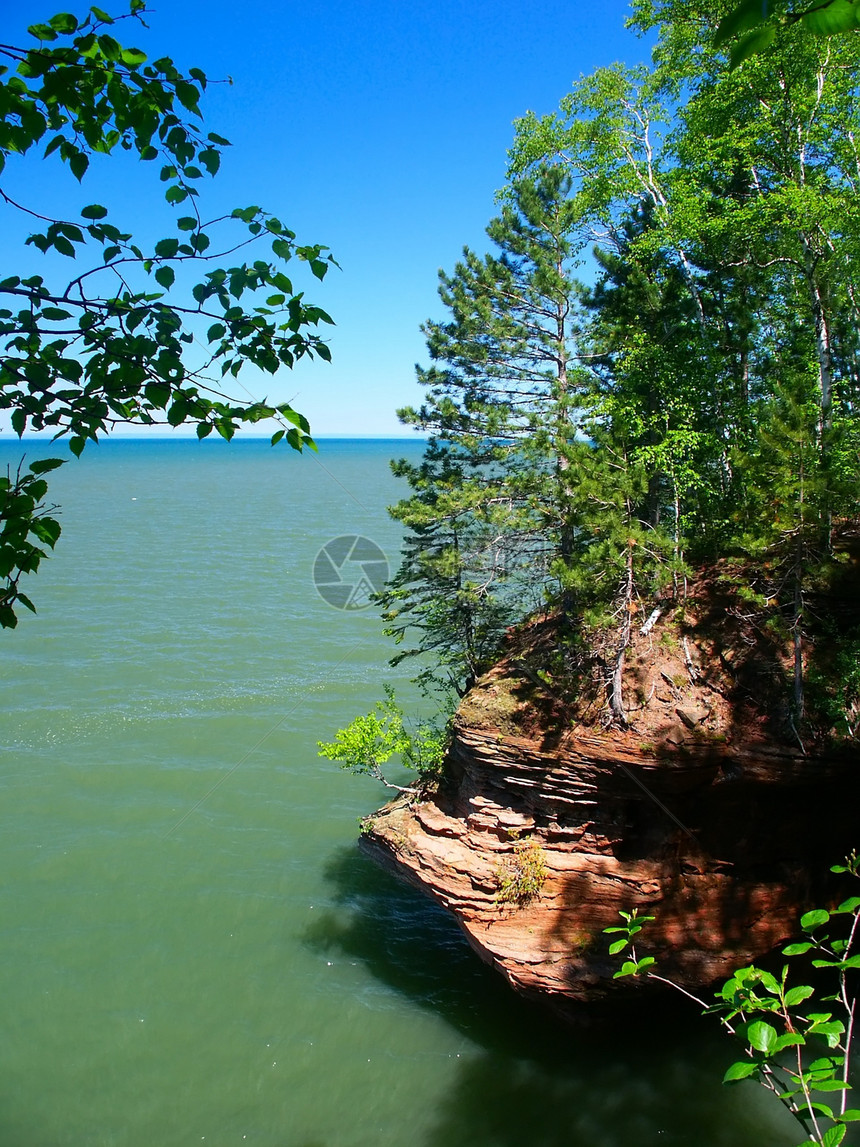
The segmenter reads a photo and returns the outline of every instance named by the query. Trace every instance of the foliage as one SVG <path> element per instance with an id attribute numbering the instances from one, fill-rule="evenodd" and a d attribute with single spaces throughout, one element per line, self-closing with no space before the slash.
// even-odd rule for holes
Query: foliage
<path id="1" fill-rule="evenodd" d="M 791 696 L 777 705 L 781 734 L 804 746 L 829 734 L 819 721 L 828 706 L 806 704 L 810 677 L 816 698 L 835 696 L 833 675 L 822 681 L 822 634 L 837 613 L 821 592 L 834 563 L 834 539 L 860 515 L 860 182 L 858 38 L 777 37 L 771 50 L 730 71 L 711 34 L 731 5 L 725 0 L 633 0 L 632 27 L 655 38 L 652 67 L 604 67 L 576 82 L 553 114 L 518 119 L 500 211 L 488 226 L 489 253 L 466 249 L 453 271 L 440 273 L 441 318 L 424 324 L 430 364 L 417 372 L 426 394 L 421 405 L 398 412 L 404 422 L 430 434 L 422 464 L 394 463 L 411 490 L 390 512 L 407 530 L 401 566 L 381 597 L 388 634 L 404 645 L 393 661 L 422 657 L 419 683 L 460 697 L 498 655 L 506 630 L 543 610 L 558 624 L 554 650 L 536 650 L 528 672 L 552 671 L 571 693 L 587 679 L 604 687 L 603 722 L 627 725 L 627 655 L 637 618 L 685 592 L 686 574 L 695 566 L 744 571 L 761 597 L 756 617 L 786 672 L 778 674 Z M 586 289 L 575 276 L 589 244 L 597 264 L 596 282 Z M 854 696 L 851 672 L 843 707 L 850 716 Z"/>
<path id="2" fill-rule="evenodd" d="M 385 686 L 385 697 L 367 714 L 358 716 L 346 727 L 337 731 L 334 742 L 318 742 L 319 756 L 340 762 L 340 767 L 360 775 L 367 774 L 394 790 L 415 794 L 415 789 L 396 785 L 387 780 L 382 769 L 392 756 L 399 756 L 402 765 L 417 771 L 422 782 L 429 782 L 440 775 L 449 738 L 448 728 L 431 721 L 418 721 L 412 734 L 407 730 L 402 709 L 397 703 L 393 688 Z"/>
<path id="3" fill-rule="evenodd" d="M 63 464 L 59 459 L 35 461 L 24 471 L 22 461 L 13 477 L 9 468 L 5 477 L 0 477 L 0 581 L 6 582 L 0 590 L 0 627 L 13 628 L 18 624 L 14 607 L 17 602 L 36 612 L 30 598 L 18 587 L 22 574 L 35 572 L 46 555 L 46 547 L 52 550 L 60 534 L 60 526 L 43 500 L 47 491 L 47 484 L 42 476 Z"/>
<path id="4" fill-rule="evenodd" d="M 620 978 L 630 975 L 637 975 L 646 968 L 655 964 L 655 958 L 646 956 L 638 959 L 633 941 L 646 923 L 655 921 L 655 916 L 639 916 L 638 909 L 633 908 L 630 913 L 619 911 L 619 915 L 625 922 L 621 925 L 604 929 L 606 934 L 620 934 L 609 946 L 609 954 L 614 956 L 630 948 L 630 952 L 619 970 L 615 973 L 613 978 Z"/>
<path id="5" fill-rule="evenodd" d="M 439 693 L 444 707 L 451 696 L 461 696 L 494 657 L 512 613 L 508 603 L 500 599 L 498 588 L 507 576 L 505 553 L 480 501 L 463 495 L 470 482 L 467 466 L 445 442 L 430 442 L 419 467 L 403 460 L 393 464 L 394 473 L 407 479 L 414 493 L 389 510 L 393 518 L 403 523 L 409 531 L 404 539 L 400 566 L 378 599 L 382 607 L 386 633 L 400 645 L 407 638 L 415 642 L 393 657 L 390 663 L 395 666 L 408 659 L 430 654 L 432 665 L 423 664 L 416 679 L 425 691 Z"/>
<path id="6" fill-rule="evenodd" d="M 259 206 L 242 207 L 208 220 L 200 205 L 201 180 L 217 175 L 227 139 L 202 129 L 199 103 L 208 82 L 197 67 L 183 74 L 167 56 L 151 62 L 140 48 L 123 46 L 113 35 L 118 22 L 129 19 L 143 26 L 144 0 L 130 0 L 130 13 L 116 19 L 95 6 L 82 18 L 64 12 L 29 28 L 30 46 L 0 45 L 0 170 L 7 182 L 0 192 L 6 210 L 35 228 L 25 242 L 45 256 L 49 276 L 8 274 L 0 280 L 0 410 L 10 411 L 14 432 L 47 429 L 67 438 L 75 456 L 102 433 L 121 424 L 194 424 L 200 439 L 214 431 L 229 440 L 240 425 L 275 417 L 283 426 L 272 437 L 297 449 L 313 445 L 306 420 L 286 403 L 238 400 L 229 386 L 246 366 L 271 374 L 303 357 L 331 357 L 316 328 L 332 319 L 294 287 L 283 266 L 297 257 L 321 280 L 332 260 L 323 246 L 297 244 L 294 232 Z M 169 211 L 177 211 L 171 234 L 151 244 L 136 241 L 131 227 L 95 202 L 66 217 L 49 217 L 18 201 L 11 192 L 19 161 L 60 163 L 81 183 L 95 159 L 124 152 L 157 171 Z M 235 255 L 251 245 L 264 248 L 252 262 Z M 22 517 L 9 525 L 18 534 L 35 526 Z M 78 263 L 64 275 L 60 267 L 64 258 Z"/>
<path id="7" fill-rule="evenodd" d="M 815 666 L 809 673 L 810 703 L 829 727 L 852 739 L 857 739 L 860 728 L 860 631 L 855 627 L 845 631 L 837 631 L 834 626 L 827 626 L 826 637 L 827 668 Z"/>
<path id="8" fill-rule="evenodd" d="M 400 420 L 432 434 L 421 466 L 398 462 L 394 472 L 406 478 L 413 492 L 391 511 L 408 529 L 403 562 L 382 602 L 390 623 L 388 631 L 401 641 L 410 630 L 418 632 L 418 644 L 399 657 L 441 651 L 443 672 L 430 674 L 461 696 L 492 659 L 505 628 L 529 607 L 540 604 L 547 572 L 557 557 L 563 568 L 573 549 L 568 474 L 580 378 L 572 353 L 573 276 L 579 249 L 575 206 L 566 194 L 567 179 L 561 170 L 545 170 L 513 183 L 501 213 L 487 227 L 494 251 L 482 257 L 467 248 L 451 274 L 441 272 L 439 293 L 448 319 L 424 324 L 431 366 L 417 371 L 427 394 L 420 408 L 399 411 Z"/>
<path id="9" fill-rule="evenodd" d="M 766 49 L 772 45 L 780 28 L 796 25 L 814 34 L 829 36 L 855 31 L 860 27 L 860 4 L 855 0 L 818 0 L 798 7 L 785 0 L 741 0 L 720 22 L 715 37 L 715 45 L 719 47 L 733 40 L 730 50 L 730 61 L 733 67 L 753 55 Z"/>
<path id="10" fill-rule="evenodd" d="M 635 0 L 632 25 L 657 37 L 653 68 L 607 67 L 579 80 L 554 114 L 539 118 L 531 113 L 519 120 L 508 172 L 513 183 L 559 168 L 581 242 L 592 239 L 599 271 L 594 287 L 578 292 L 579 306 L 570 354 L 582 367 L 574 425 L 592 449 L 570 454 L 568 524 L 574 543 L 559 579 L 605 662 L 608 717 L 621 725 L 626 719 L 622 685 L 632 617 L 667 589 L 677 593 L 690 566 L 742 556 L 763 572 L 780 647 L 793 667 L 784 733 L 801 742 L 808 668 L 817 661 L 813 596 L 831 564 L 835 526 L 860 514 L 857 440 L 860 381 L 857 338 L 860 285 L 854 281 L 860 235 L 856 142 L 860 121 L 856 82 L 860 43 L 854 38 L 785 37 L 738 72 L 727 71 L 707 32 L 727 10 L 722 0 Z"/>
<path id="11" fill-rule="evenodd" d="M 548 871 L 543 850 L 537 841 L 528 838 L 520 840 L 515 843 L 512 855 L 505 857 L 495 869 L 494 874 L 497 885 L 495 900 L 498 905 L 514 904 L 519 907 L 523 907 L 539 896 L 548 876 Z"/>
<path id="12" fill-rule="evenodd" d="M 860 1109 L 849 1107 L 851 1046 L 857 1002 L 852 977 L 860 966 L 860 896 L 850 897 L 833 910 L 815 909 L 804 914 L 799 922 L 805 938 L 784 948 L 782 955 L 819 969 L 818 984 L 800 983 L 789 986 L 790 965 L 784 964 L 778 976 L 754 966 L 738 969 L 716 994 L 716 1004 L 702 1005 L 705 1013 L 718 1015 L 725 1028 L 742 1041 L 746 1057 L 730 1065 L 723 1079 L 727 1084 L 752 1077 L 778 1097 L 803 1126 L 808 1137 L 800 1147 L 838 1147 L 845 1135 L 848 1123 L 860 1120 Z M 632 942 L 644 922 L 654 917 L 637 917 L 636 911 L 621 914 L 625 925 L 604 930 L 622 935 L 610 945 L 610 954 L 617 955 L 630 945 L 630 953 L 615 978 L 638 974 L 655 964 L 651 956 L 638 960 Z M 853 852 L 842 865 L 833 866 L 832 872 L 860 878 L 860 858 Z M 646 970 L 646 975 L 676 988 L 672 982 Z M 822 1041 L 827 1051 L 820 1055 Z"/>

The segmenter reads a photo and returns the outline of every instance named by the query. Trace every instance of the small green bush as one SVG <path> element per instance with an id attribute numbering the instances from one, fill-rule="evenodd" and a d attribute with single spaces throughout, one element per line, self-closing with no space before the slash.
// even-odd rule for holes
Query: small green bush
<path id="1" fill-rule="evenodd" d="M 549 874 L 543 849 L 535 840 L 528 838 L 516 842 L 513 853 L 502 861 L 495 870 L 497 885 L 495 899 L 498 904 L 515 904 L 521 907 L 527 904 L 538 896 Z"/>

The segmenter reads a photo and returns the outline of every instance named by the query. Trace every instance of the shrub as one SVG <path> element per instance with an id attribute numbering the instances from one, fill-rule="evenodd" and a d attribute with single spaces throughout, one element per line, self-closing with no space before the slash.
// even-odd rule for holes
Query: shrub
<path id="1" fill-rule="evenodd" d="M 520 907 L 525 906 L 539 895 L 548 876 L 548 870 L 543 849 L 538 842 L 528 838 L 516 842 L 513 853 L 502 861 L 495 870 L 497 885 L 495 900 L 499 905 L 514 904 Z"/>

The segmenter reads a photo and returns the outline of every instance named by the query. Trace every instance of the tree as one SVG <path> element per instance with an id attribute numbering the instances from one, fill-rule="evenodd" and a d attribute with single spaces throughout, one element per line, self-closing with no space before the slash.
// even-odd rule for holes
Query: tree
<path id="1" fill-rule="evenodd" d="M 416 632 L 419 640 L 390 659 L 393 666 L 418 655 L 430 655 L 432 662 L 423 664 L 415 680 L 425 692 L 440 692 L 443 708 L 449 707 L 449 698 L 462 697 L 493 659 L 512 616 L 498 589 L 508 576 L 506 553 L 492 522 L 485 515 L 480 492 L 472 499 L 464 497 L 464 488 L 471 481 L 468 460 L 458 457 L 448 442 L 433 439 L 428 445 L 418 467 L 402 459 L 393 465 L 394 474 L 407 479 L 414 493 L 388 511 L 407 527 L 400 566 L 379 597 L 385 623 L 384 632 L 399 644 Z"/>
<path id="2" fill-rule="evenodd" d="M 425 785 L 438 778 L 449 739 L 449 729 L 430 721 L 418 720 L 412 733 L 407 729 L 402 708 L 398 704 L 393 690 L 386 685 L 384 700 L 377 702 L 373 710 L 357 717 L 347 727 L 337 731 L 333 742 L 318 742 L 318 756 L 340 762 L 340 767 L 357 775 L 369 775 L 387 787 L 403 794 L 418 795 L 421 789 L 397 785 L 386 778 L 382 770 L 392 756 L 397 756 L 404 767 L 418 771 L 420 785 Z"/>
<path id="3" fill-rule="evenodd" d="M 197 67 L 184 74 L 166 57 L 150 62 L 140 48 L 123 46 L 112 33 L 124 19 L 144 26 L 145 0 L 130 0 L 129 13 L 116 19 L 95 6 L 82 19 L 65 12 L 27 30 L 34 44 L 23 47 L 0 44 L 0 169 L 2 206 L 36 228 L 25 242 L 47 256 L 52 278 L 7 274 L 0 281 L 0 410 L 10 411 L 12 427 L 20 436 L 29 428 L 67 437 L 73 455 L 118 424 L 195 424 L 200 439 L 214 431 L 229 440 L 240 425 L 275 417 L 281 424 L 271 441 L 315 448 L 305 418 L 288 405 L 236 399 L 229 385 L 247 365 L 272 374 L 304 357 L 331 357 L 317 327 L 333 320 L 295 288 L 283 265 L 297 257 L 321 280 L 333 259 L 322 245 L 298 245 L 295 235 L 276 217 L 253 205 L 207 220 L 200 203 L 200 180 L 217 174 L 227 139 L 202 129 L 199 103 L 208 81 Z M 34 159 L 40 149 L 42 162 L 62 164 L 81 183 L 94 156 L 128 153 L 158 171 L 167 205 L 177 211 L 173 233 L 150 246 L 136 242 L 132 230 L 97 203 L 84 205 L 75 217 L 45 217 L 18 200 L 12 190 L 17 161 Z M 0 627 L 16 625 L 15 604 L 33 605 L 17 586 L 21 573 L 32 572 L 60 532 L 55 520 L 46 517 L 44 479 L 31 468 L 28 492 L 21 490 L 21 475 L 0 492 L 0 581 Z M 251 245 L 267 246 L 254 261 L 228 260 Z M 78 261 L 66 276 L 57 273 L 55 255 Z"/>
<path id="4" fill-rule="evenodd" d="M 490 662 L 506 625 L 541 603 L 546 581 L 560 578 L 575 549 L 569 473 L 573 454 L 582 448 L 575 442 L 582 373 L 574 352 L 575 270 L 579 247 L 577 203 L 569 197 L 567 176 L 556 168 L 513 183 L 501 213 L 486 229 L 496 251 L 483 257 L 467 249 L 451 275 L 440 273 L 440 296 L 449 314 L 446 321 L 424 324 L 432 365 L 417 374 L 428 395 L 420 408 L 400 411 L 401 420 L 433 434 L 421 466 L 398 463 L 395 471 L 408 479 L 414 493 L 391 511 L 409 530 L 401 567 L 383 599 L 392 633 L 401 640 L 410 627 L 420 633 L 418 645 L 406 653 L 428 653 L 443 648 L 444 676 L 460 694 Z"/>
<path id="5" fill-rule="evenodd" d="M 860 230 L 857 208 L 857 40 L 784 37 L 736 71 L 730 71 L 706 34 L 726 12 L 724 0 L 635 0 L 633 22 L 641 31 L 659 33 L 653 69 L 604 69 L 578 82 L 555 116 L 519 120 L 509 171 L 515 179 L 557 164 L 572 181 L 602 272 L 586 301 L 581 346 L 596 375 L 595 442 L 616 464 L 590 489 L 621 512 L 626 498 L 631 523 L 672 525 L 674 565 L 744 555 L 743 578 L 757 568 L 771 614 L 768 629 L 779 619 L 793 658 L 792 715 L 798 721 L 804 710 L 804 675 L 811 656 L 809 593 L 826 580 L 835 523 L 858 512 L 857 455 L 844 445 L 857 439 L 858 385 L 856 268 Z M 628 469 L 628 496 L 609 496 L 606 483 Z M 652 554 L 666 553 L 665 540 L 655 534 Z M 600 551 L 592 546 L 581 551 L 586 561 Z"/>

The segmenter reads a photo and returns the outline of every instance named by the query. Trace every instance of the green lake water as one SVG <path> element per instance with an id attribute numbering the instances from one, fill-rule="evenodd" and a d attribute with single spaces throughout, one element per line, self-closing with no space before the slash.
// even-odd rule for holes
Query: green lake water
<path id="1" fill-rule="evenodd" d="M 372 609 L 348 612 L 326 605 L 313 586 L 314 556 L 339 535 L 366 535 L 396 561 L 399 531 L 384 512 L 404 491 L 387 469 L 390 456 L 421 453 L 418 442 L 327 442 L 317 459 L 257 442 L 125 441 L 106 442 L 50 476 L 64 531 L 55 554 L 26 588 L 40 611 L 2 635 L 0 818 L 0 1147 L 158 1147 L 248 1145 L 267 1147 L 712 1147 L 788 1147 L 799 1139 L 790 1119 L 752 1084 L 720 1087 L 734 1049 L 718 1031 L 683 1004 L 570 1029 L 519 1000 L 470 950 L 444 912 L 374 868 L 356 852 L 357 818 L 385 801 L 385 790 L 316 757 L 316 742 L 370 707 L 387 681 L 408 697 L 408 668 L 388 669 L 391 648 Z M 1 463 L 20 457 L 19 443 L 0 442 Z M 30 458 L 65 452 L 64 448 L 27 444 Z"/>

